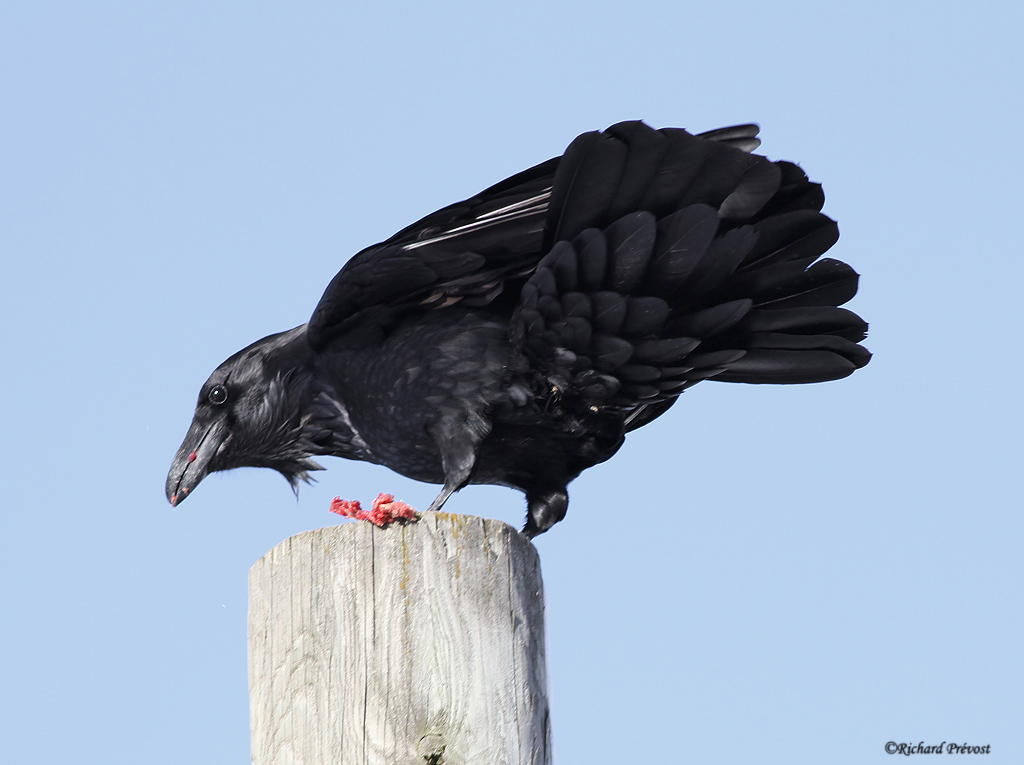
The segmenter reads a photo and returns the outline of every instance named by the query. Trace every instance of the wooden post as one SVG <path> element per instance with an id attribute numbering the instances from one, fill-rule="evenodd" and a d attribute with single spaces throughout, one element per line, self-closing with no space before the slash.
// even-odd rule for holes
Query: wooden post
<path id="1" fill-rule="evenodd" d="M 285 540 L 257 562 L 250 572 L 249 643 L 252 750 L 253 765 L 521 765 L 548 765 L 552 762 L 540 565 L 536 549 L 513 528 L 499 521 L 429 512 L 418 523 L 379 529 L 364 521 L 305 532 Z"/>

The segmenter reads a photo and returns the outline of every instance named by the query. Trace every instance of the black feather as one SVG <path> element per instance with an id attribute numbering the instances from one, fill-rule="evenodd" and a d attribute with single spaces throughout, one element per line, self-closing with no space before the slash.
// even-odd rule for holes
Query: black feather
<path id="1" fill-rule="evenodd" d="M 706 205 L 692 205 L 668 216 L 659 222 L 655 256 L 647 279 L 648 289 L 655 293 L 673 294 L 679 291 L 696 269 L 713 240 L 718 229 L 719 221 L 714 208 Z"/>
<path id="2" fill-rule="evenodd" d="M 687 337 L 676 337 L 672 338 L 647 340 L 637 343 L 633 357 L 637 361 L 653 364 L 664 365 L 677 362 L 682 359 L 700 343 L 698 339 Z"/>
<path id="3" fill-rule="evenodd" d="M 622 294 L 631 294 L 644 279 L 651 256 L 656 234 L 656 221 L 651 213 L 637 212 L 623 217 L 613 223 L 606 231 L 606 237 L 613 255 L 613 267 L 609 285 L 613 290 Z"/>

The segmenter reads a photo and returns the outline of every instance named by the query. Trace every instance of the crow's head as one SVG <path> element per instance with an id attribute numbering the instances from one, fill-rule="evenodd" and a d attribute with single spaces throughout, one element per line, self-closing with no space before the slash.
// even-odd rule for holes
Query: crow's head
<path id="1" fill-rule="evenodd" d="M 313 374 L 301 360 L 307 349 L 303 326 L 294 330 L 265 338 L 234 355 L 218 367 L 202 387 L 191 426 L 173 461 L 166 483 L 166 495 L 172 506 L 182 502 L 209 473 L 239 467 L 268 467 L 278 470 L 296 490 L 299 480 L 308 480 L 308 471 L 323 469 L 308 457 L 317 450 L 309 440 L 309 404 Z"/>

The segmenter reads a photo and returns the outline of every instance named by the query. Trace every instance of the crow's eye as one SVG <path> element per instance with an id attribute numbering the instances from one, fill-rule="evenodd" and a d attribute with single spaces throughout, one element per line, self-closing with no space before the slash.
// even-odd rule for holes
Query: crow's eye
<path id="1" fill-rule="evenodd" d="M 208 401 L 215 406 L 223 405 L 228 399 L 228 393 L 226 388 L 222 385 L 216 385 L 208 392 Z"/>

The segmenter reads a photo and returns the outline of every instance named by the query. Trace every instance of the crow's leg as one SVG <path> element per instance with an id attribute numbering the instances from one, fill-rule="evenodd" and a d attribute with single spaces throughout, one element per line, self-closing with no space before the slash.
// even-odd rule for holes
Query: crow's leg
<path id="1" fill-rule="evenodd" d="M 460 488 L 460 487 L 446 483 L 442 490 L 428 508 L 427 511 L 439 511 L 451 495 Z"/>
<path id="2" fill-rule="evenodd" d="M 477 414 L 471 413 L 460 418 L 450 417 L 442 418 L 428 428 L 436 443 L 441 456 L 445 481 L 442 490 L 429 507 L 427 511 L 439 511 L 450 496 L 468 483 L 474 468 L 479 445 L 490 429 L 489 423 Z"/>
<path id="3" fill-rule="evenodd" d="M 555 489 L 533 490 L 527 491 L 528 513 L 526 523 L 522 533 L 531 539 L 546 531 L 565 517 L 568 505 L 568 493 L 566 487 Z"/>

